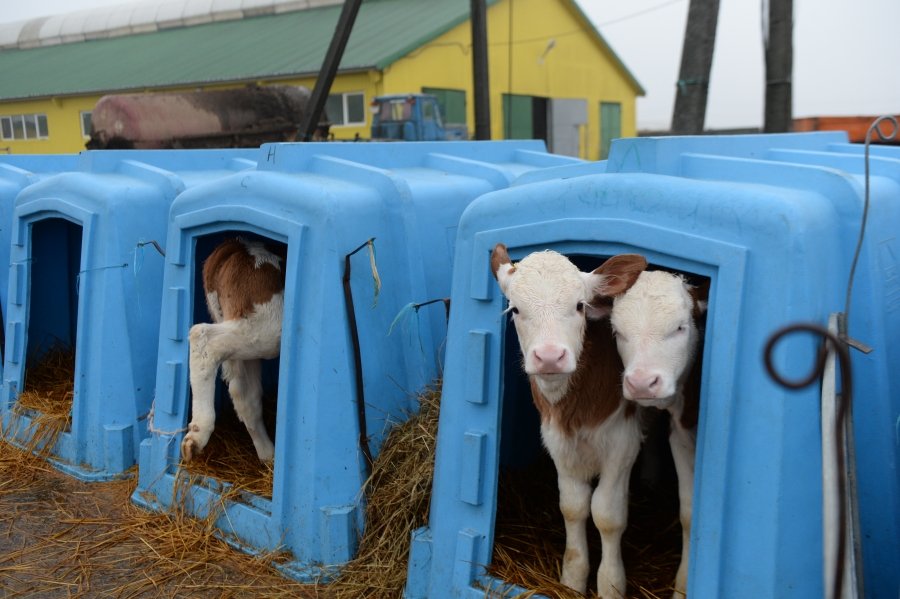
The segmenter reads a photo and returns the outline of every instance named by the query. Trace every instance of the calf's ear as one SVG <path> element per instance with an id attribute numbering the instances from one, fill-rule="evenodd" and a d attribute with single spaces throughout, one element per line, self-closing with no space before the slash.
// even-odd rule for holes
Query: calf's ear
<path id="1" fill-rule="evenodd" d="M 503 243 L 498 243 L 492 251 L 490 263 L 493 275 L 498 282 L 503 292 L 505 293 L 510 278 L 516 270 L 512 264 L 507 251 L 507 247 Z"/>
<path id="2" fill-rule="evenodd" d="M 633 286 L 639 276 L 647 267 L 647 261 L 643 256 L 636 254 L 621 254 L 610 258 L 595 270 L 591 274 L 599 277 L 599 284 L 595 284 L 592 288 L 595 296 L 610 298 L 615 297 L 624 293 Z M 597 303 L 597 298 L 591 303 Z"/>
<path id="3" fill-rule="evenodd" d="M 592 300 L 586 306 L 586 315 L 589 319 L 598 320 L 609 316 L 612 310 L 612 299 L 628 290 L 634 284 L 638 277 L 647 267 L 647 261 L 643 256 L 636 254 L 622 254 L 610 258 L 599 267 L 590 273 L 581 273 Z"/>

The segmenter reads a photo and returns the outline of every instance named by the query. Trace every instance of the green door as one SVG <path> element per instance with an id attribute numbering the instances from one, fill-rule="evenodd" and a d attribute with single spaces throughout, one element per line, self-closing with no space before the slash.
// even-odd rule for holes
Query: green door
<path id="1" fill-rule="evenodd" d="M 609 152 L 612 140 L 621 137 L 621 103 L 601 102 L 600 107 L 600 160 L 607 159 Z"/>
<path id="2" fill-rule="evenodd" d="M 533 96 L 503 94 L 503 113 L 504 123 L 503 138 L 508 139 L 533 139 L 535 134 L 534 129 Z"/>
<path id="3" fill-rule="evenodd" d="M 422 93 L 433 95 L 437 98 L 443 119 L 445 123 L 458 124 L 464 124 L 467 122 L 466 117 L 466 92 L 463 90 L 459 90 L 439 88 L 423 87 Z"/>

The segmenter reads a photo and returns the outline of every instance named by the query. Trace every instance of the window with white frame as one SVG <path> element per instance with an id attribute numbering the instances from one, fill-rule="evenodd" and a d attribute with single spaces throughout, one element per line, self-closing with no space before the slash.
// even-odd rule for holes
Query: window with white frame
<path id="1" fill-rule="evenodd" d="M 82 136 L 86 138 L 91 136 L 91 131 L 92 127 L 91 120 L 92 111 L 81 111 L 80 114 L 81 128 Z"/>
<path id="2" fill-rule="evenodd" d="M 43 139 L 48 138 L 48 123 L 46 114 L 13 115 L 0 116 L 0 139 L 7 140 L 20 140 Z"/>
<path id="3" fill-rule="evenodd" d="M 350 92 L 346 93 L 329 95 L 326 104 L 326 111 L 327 117 L 331 124 L 335 126 L 350 125 L 364 125 L 366 120 L 365 113 L 365 98 L 363 92 Z"/>

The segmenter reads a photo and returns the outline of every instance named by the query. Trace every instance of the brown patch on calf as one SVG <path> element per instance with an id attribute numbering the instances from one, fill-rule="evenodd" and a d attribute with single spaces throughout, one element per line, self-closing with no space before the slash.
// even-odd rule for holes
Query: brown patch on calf
<path id="1" fill-rule="evenodd" d="M 621 379 L 623 368 L 608 319 L 598 321 L 588 320 L 583 349 L 575 372 L 570 380 L 568 392 L 555 405 L 548 402 L 538 388 L 533 376 L 529 377 L 534 401 L 543 422 L 548 422 L 568 435 L 573 435 L 578 429 L 595 427 L 603 423 L 624 401 L 621 390 Z M 626 402 L 626 416 L 633 416 L 637 407 L 630 402 Z"/>
<path id="2" fill-rule="evenodd" d="M 283 291 L 285 283 L 285 275 L 284 268 L 277 268 L 270 263 L 264 263 L 257 267 L 255 258 L 249 254 L 244 243 L 237 239 L 228 239 L 215 248 L 205 262 L 203 268 L 203 282 L 206 293 L 215 292 L 225 320 L 232 320 L 245 317 L 253 313 L 254 305 L 267 303 L 275 294 Z M 283 265 L 285 256 L 284 251 L 267 245 L 265 249 L 282 258 Z"/>
<path id="3" fill-rule="evenodd" d="M 633 286 L 639 276 L 647 267 L 648 263 L 644 256 L 637 254 L 622 254 L 611 257 L 599 267 L 594 270 L 593 274 L 604 275 L 605 279 L 602 288 L 594 290 L 598 295 L 610 298 L 624 293 Z"/>

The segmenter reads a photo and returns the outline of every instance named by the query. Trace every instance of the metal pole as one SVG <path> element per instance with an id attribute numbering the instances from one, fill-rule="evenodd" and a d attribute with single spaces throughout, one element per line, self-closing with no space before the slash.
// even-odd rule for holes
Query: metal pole
<path id="1" fill-rule="evenodd" d="M 485 0 L 471 0 L 471 30 L 473 54 L 473 79 L 475 126 L 475 140 L 491 140 L 490 105 L 487 37 Z"/>
<path id="2" fill-rule="evenodd" d="M 315 84 L 305 119 L 300 128 L 300 139 L 304 141 L 310 141 L 317 127 L 335 76 L 361 4 L 363 0 L 345 0 L 336 28 Z"/>

